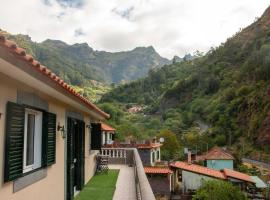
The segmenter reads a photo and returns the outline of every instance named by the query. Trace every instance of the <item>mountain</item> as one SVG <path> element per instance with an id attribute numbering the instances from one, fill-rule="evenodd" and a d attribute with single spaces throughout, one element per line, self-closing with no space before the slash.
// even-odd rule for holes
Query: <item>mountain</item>
<path id="1" fill-rule="evenodd" d="M 62 77 L 68 82 L 73 85 L 82 85 L 89 80 L 94 80 L 108 84 L 115 83 L 128 82 L 146 76 L 150 69 L 156 69 L 166 64 L 172 63 L 171 61 L 159 55 L 152 46 L 146 47 L 138 47 L 130 51 L 112 53 L 104 51 L 97 51 L 93 49 L 86 43 L 69 45 L 62 41 L 58 40 L 52 40 L 48 39 L 40 43 L 34 42 L 31 39 L 28 35 L 11 35 L 6 33 L 9 39 L 13 40 L 24 48 L 38 60 Z"/>
<path id="2" fill-rule="evenodd" d="M 159 127 L 152 132 L 161 129 L 169 129 L 178 134 L 180 140 L 184 140 L 185 145 L 187 141 L 204 140 L 210 145 L 230 146 L 242 156 L 252 157 L 256 159 L 262 159 L 269 160 L 270 147 L 270 6 L 257 21 L 228 39 L 225 43 L 216 48 L 212 48 L 206 55 L 192 60 L 186 59 L 186 61 L 167 65 L 155 71 L 151 71 L 148 76 L 134 82 L 119 86 L 103 96 L 100 103 L 108 103 L 124 105 L 141 105 L 145 107 L 144 113 L 143 117 L 136 119 L 132 124 L 138 124 L 138 127 L 142 127 L 142 121 L 146 121 L 145 116 L 151 116 L 148 118 L 156 118 L 151 123 Z M 203 136 L 198 130 L 198 121 L 207 128 Z M 149 126 L 144 126 L 144 129 L 149 129 Z M 154 130 L 155 126 L 150 127 Z"/>
<path id="3" fill-rule="evenodd" d="M 183 61 L 183 58 L 178 57 L 180 56 L 175 55 L 172 60 L 172 63 L 181 62 Z"/>

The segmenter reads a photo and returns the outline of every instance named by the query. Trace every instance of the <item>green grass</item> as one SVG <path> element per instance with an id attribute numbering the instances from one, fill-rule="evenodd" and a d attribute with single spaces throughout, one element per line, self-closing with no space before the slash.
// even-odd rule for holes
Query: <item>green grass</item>
<path id="1" fill-rule="evenodd" d="M 98 173 L 87 183 L 83 189 L 75 198 L 75 200 L 91 200 L 89 199 L 98 200 L 112 200 L 114 192 L 115 191 L 117 178 L 118 178 L 119 170 L 109 170 L 107 174 L 103 172 L 104 173 Z"/>

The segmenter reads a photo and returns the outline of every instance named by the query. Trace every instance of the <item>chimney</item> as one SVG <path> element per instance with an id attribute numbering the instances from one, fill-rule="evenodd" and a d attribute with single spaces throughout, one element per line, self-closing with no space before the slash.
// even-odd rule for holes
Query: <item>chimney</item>
<path id="1" fill-rule="evenodd" d="M 191 151 L 188 151 L 188 164 L 192 164 L 191 159 Z"/>

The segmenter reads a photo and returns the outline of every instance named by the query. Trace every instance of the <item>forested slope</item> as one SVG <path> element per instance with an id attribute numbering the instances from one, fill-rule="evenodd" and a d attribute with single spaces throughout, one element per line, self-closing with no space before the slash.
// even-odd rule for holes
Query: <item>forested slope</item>
<path id="1" fill-rule="evenodd" d="M 111 103 L 124 105 L 132 103 L 146 105 L 144 112 L 146 115 L 160 116 L 160 128 L 168 128 L 180 135 L 187 133 L 194 129 L 198 121 L 202 121 L 210 126 L 206 134 L 213 144 L 224 145 L 234 144 L 235 148 L 242 151 L 244 143 L 246 146 L 244 154 L 259 158 L 261 155 L 253 149 L 259 149 L 265 152 L 269 152 L 270 140 L 270 6 L 265 12 L 262 17 L 246 28 L 237 33 L 217 48 L 212 48 L 206 55 L 191 61 L 188 61 L 165 66 L 160 69 L 151 71 L 147 77 L 128 84 L 120 86 L 103 96 L 101 103 Z"/>

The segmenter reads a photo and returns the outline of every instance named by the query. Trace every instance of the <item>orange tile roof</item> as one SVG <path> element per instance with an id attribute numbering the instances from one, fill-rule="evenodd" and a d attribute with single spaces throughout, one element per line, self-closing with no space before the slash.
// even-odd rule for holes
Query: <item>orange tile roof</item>
<path id="1" fill-rule="evenodd" d="M 137 148 L 142 149 L 148 149 L 160 147 L 163 145 L 160 143 L 150 143 L 148 144 L 139 144 L 138 143 Z"/>
<path id="2" fill-rule="evenodd" d="M 225 175 L 225 176 L 236 179 L 252 183 L 255 183 L 249 175 L 236 171 L 229 169 L 226 169 L 222 170 Z"/>
<path id="3" fill-rule="evenodd" d="M 104 123 L 101 123 L 101 130 L 104 131 L 111 131 L 115 132 L 117 130 L 112 127 Z"/>
<path id="4" fill-rule="evenodd" d="M 201 174 L 212 177 L 222 179 L 226 179 L 226 176 L 221 172 L 217 170 L 212 169 L 202 166 L 193 164 L 189 164 L 185 162 L 182 162 L 178 161 L 171 164 L 169 165 L 172 167 L 178 168 L 184 170 L 196 173 Z"/>
<path id="5" fill-rule="evenodd" d="M 172 174 L 173 172 L 168 168 L 152 167 L 144 167 L 144 170 L 146 174 Z"/>
<path id="6" fill-rule="evenodd" d="M 20 59 L 25 62 L 29 64 L 32 68 L 34 70 L 36 70 L 42 74 L 47 77 L 48 80 L 53 82 L 59 86 L 62 87 L 69 93 L 76 97 L 81 103 L 86 105 L 89 108 L 94 110 L 103 116 L 103 117 L 108 118 L 111 116 L 100 109 L 90 101 L 82 96 L 66 83 L 64 81 L 45 66 L 42 65 L 30 55 L 26 54 L 25 50 L 19 47 L 18 47 L 16 43 L 10 40 L 6 39 L 5 34 L 4 34 L 0 32 L 0 46 L 4 47 L 5 49 L 13 54 L 16 59 Z"/>
<path id="7" fill-rule="evenodd" d="M 205 160 L 234 160 L 234 157 L 223 149 L 219 147 L 215 146 L 217 147 L 214 147 L 206 153 L 203 157 Z"/>

